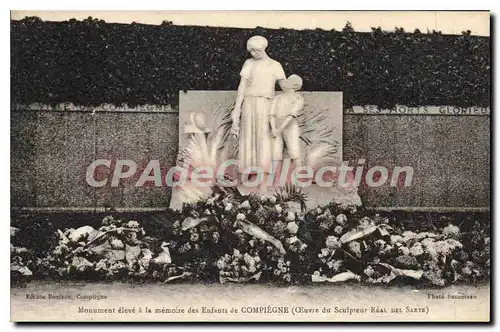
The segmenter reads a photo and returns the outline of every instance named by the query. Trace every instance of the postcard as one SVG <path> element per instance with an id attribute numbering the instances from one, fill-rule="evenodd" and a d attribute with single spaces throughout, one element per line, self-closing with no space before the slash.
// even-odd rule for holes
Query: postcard
<path id="1" fill-rule="evenodd" d="M 491 65 L 490 12 L 250 11 L 246 12 L 158 11 L 11 11 L 11 321 L 20 322 L 490 322 L 491 168 Z"/>

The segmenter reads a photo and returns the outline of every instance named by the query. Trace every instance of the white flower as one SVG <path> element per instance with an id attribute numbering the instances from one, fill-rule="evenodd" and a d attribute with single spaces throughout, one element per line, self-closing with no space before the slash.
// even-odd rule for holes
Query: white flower
<path id="1" fill-rule="evenodd" d="M 370 264 L 364 271 L 365 274 L 369 277 L 371 277 L 375 272 L 372 266 Z"/>
<path id="2" fill-rule="evenodd" d="M 469 276 L 473 273 L 472 272 L 470 268 L 466 266 L 467 267 L 462 268 L 461 272 L 466 275 Z"/>
<path id="3" fill-rule="evenodd" d="M 271 196 L 270 198 L 269 196 L 269 200 L 271 204 L 275 204 L 277 200 L 275 196 Z"/>
<path id="4" fill-rule="evenodd" d="M 349 243 L 348 246 L 351 252 L 355 254 L 358 258 L 361 258 L 362 254 L 361 249 L 361 245 L 360 243 L 356 241 L 353 241 Z"/>
<path id="5" fill-rule="evenodd" d="M 101 259 L 96 265 L 95 270 L 98 271 L 102 269 L 105 269 L 107 265 L 105 259 Z"/>
<path id="6" fill-rule="evenodd" d="M 417 234 L 416 239 L 421 240 L 425 238 L 434 238 L 438 236 L 434 233 L 428 232 L 422 232 Z"/>
<path id="7" fill-rule="evenodd" d="M 347 210 L 349 206 L 347 204 L 343 203 L 344 204 L 340 204 L 339 207 L 341 210 Z"/>
<path id="8" fill-rule="evenodd" d="M 374 221 L 367 217 L 363 217 L 360 221 L 360 223 L 364 226 L 369 226 L 374 225 Z"/>
<path id="9" fill-rule="evenodd" d="M 405 256 L 410 254 L 410 251 L 408 247 L 404 246 L 400 247 L 399 249 L 404 256 L 405 254 Z"/>
<path id="10" fill-rule="evenodd" d="M 232 210 L 233 208 L 233 204 L 231 203 L 227 203 L 225 206 L 225 211 L 228 212 Z"/>
<path id="11" fill-rule="evenodd" d="M 280 213 L 282 212 L 282 209 L 280 205 L 275 205 L 275 208 L 279 214 Z"/>
<path id="12" fill-rule="evenodd" d="M 233 256 L 236 258 L 241 258 L 242 255 L 241 254 L 239 250 L 235 249 L 233 251 Z"/>
<path id="13" fill-rule="evenodd" d="M 299 228 L 297 224 L 294 222 L 290 222 L 289 224 L 288 222 L 286 229 L 287 227 L 288 232 L 291 234 L 295 234 L 297 233 Z"/>
<path id="14" fill-rule="evenodd" d="M 219 270 L 223 270 L 223 268 L 224 268 L 226 264 L 225 264 L 224 260 L 220 259 L 219 259 L 216 264 L 216 265 Z"/>
<path id="15" fill-rule="evenodd" d="M 379 252 L 379 254 L 387 254 L 391 252 L 394 248 L 395 247 L 391 245 L 387 245 L 384 247 L 380 247 Z"/>
<path id="16" fill-rule="evenodd" d="M 462 244 L 458 241 L 453 239 L 446 239 L 448 240 L 439 241 L 435 243 L 435 248 L 438 254 L 441 254 L 442 256 L 446 256 L 450 254 L 451 252 L 457 248 L 462 248 Z"/>
<path id="17" fill-rule="evenodd" d="M 287 221 L 294 221 L 295 219 L 295 215 L 292 211 L 288 211 L 286 218 Z"/>
<path id="18" fill-rule="evenodd" d="M 238 213 L 236 217 L 237 220 L 245 220 L 246 218 L 245 214 L 241 213 Z"/>
<path id="19" fill-rule="evenodd" d="M 127 227 L 132 228 L 139 228 L 139 223 L 136 221 L 132 220 L 127 223 Z"/>
<path id="20" fill-rule="evenodd" d="M 67 246 L 63 244 L 59 245 L 54 249 L 54 254 L 57 255 L 61 255 L 68 251 L 69 250 Z"/>
<path id="21" fill-rule="evenodd" d="M 252 256 L 247 253 L 245 253 L 243 257 L 243 258 L 245 262 L 249 267 L 254 265 L 255 264 L 255 260 Z"/>
<path id="22" fill-rule="evenodd" d="M 251 209 L 251 206 L 248 200 L 244 201 L 243 203 L 241 203 L 239 207 L 242 208 L 247 209 Z"/>
<path id="23" fill-rule="evenodd" d="M 112 245 L 113 249 L 123 249 L 124 247 L 124 245 L 122 241 L 118 239 L 114 238 L 113 239 L 111 242 L 111 247 Z"/>
<path id="24" fill-rule="evenodd" d="M 213 232 L 212 234 L 212 238 L 215 243 L 217 243 L 219 240 L 220 236 L 218 232 Z"/>
<path id="25" fill-rule="evenodd" d="M 424 247 L 426 252 L 430 255 L 433 261 L 436 262 L 438 261 L 438 253 L 436 249 L 435 242 L 436 241 L 432 238 L 426 238 L 421 242 Z"/>
<path id="26" fill-rule="evenodd" d="M 339 248 L 341 246 L 340 242 L 339 242 L 337 237 L 333 236 L 328 236 L 326 239 L 325 243 L 328 248 L 335 249 Z"/>
<path id="27" fill-rule="evenodd" d="M 392 235 L 391 234 L 390 239 L 391 244 L 394 244 L 403 242 L 403 238 L 401 236 L 397 235 Z"/>
<path id="28" fill-rule="evenodd" d="M 339 225 L 335 227 L 334 232 L 339 235 L 342 234 L 343 230 L 342 226 Z"/>
<path id="29" fill-rule="evenodd" d="M 456 225 L 449 224 L 448 226 L 443 229 L 443 234 L 447 236 L 455 237 L 459 235 L 460 231 L 459 227 L 455 226 Z"/>
<path id="30" fill-rule="evenodd" d="M 330 252 L 329 251 L 327 248 L 323 248 L 322 250 L 321 248 L 321 255 L 324 257 L 328 256 Z"/>
<path id="31" fill-rule="evenodd" d="M 211 213 L 209 209 L 205 209 L 204 213 L 206 216 L 211 215 Z"/>
<path id="32" fill-rule="evenodd" d="M 408 241 L 416 238 L 417 236 L 417 234 L 411 231 L 406 231 L 402 233 L 403 241 L 404 243 L 408 242 Z"/>
<path id="33" fill-rule="evenodd" d="M 336 218 L 336 222 L 340 225 L 344 226 L 347 222 L 347 216 L 344 214 L 338 214 Z"/>
<path id="34" fill-rule="evenodd" d="M 418 256 L 423 254 L 424 252 L 421 243 L 416 243 L 410 248 L 410 252 L 412 256 Z"/>

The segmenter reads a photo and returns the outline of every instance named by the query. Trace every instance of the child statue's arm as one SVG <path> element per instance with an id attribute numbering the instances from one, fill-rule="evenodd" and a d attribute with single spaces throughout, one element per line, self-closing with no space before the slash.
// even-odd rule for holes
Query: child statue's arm
<path id="1" fill-rule="evenodd" d="M 283 123 L 277 131 L 279 133 L 281 132 L 287 127 L 291 120 L 295 118 L 296 117 L 292 115 L 288 115 L 285 119 Z"/>
<path id="2" fill-rule="evenodd" d="M 303 99 L 304 98 L 300 97 L 299 101 L 295 104 L 290 113 L 291 114 L 287 116 L 285 120 L 281 126 L 278 130 L 278 132 L 281 132 L 287 127 L 291 120 L 297 118 L 298 112 L 302 110 L 304 103 L 303 104 Z"/>

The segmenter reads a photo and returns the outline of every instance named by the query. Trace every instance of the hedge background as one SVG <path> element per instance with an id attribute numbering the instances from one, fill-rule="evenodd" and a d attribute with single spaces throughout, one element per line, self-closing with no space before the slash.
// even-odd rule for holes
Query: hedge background
<path id="1" fill-rule="evenodd" d="M 20 21 L 11 21 L 11 67 L 12 101 L 16 103 L 37 102 L 50 103 L 69 102 L 92 105 L 104 103 L 123 104 L 178 104 L 178 90 L 236 90 L 241 67 L 248 55 L 245 42 L 251 35 L 262 35 L 269 39 L 268 54 L 282 64 L 287 74 L 296 73 L 303 77 L 305 91 L 344 91 L 345 106 L 374 104 L 384 108 L 399 104 L 410 106 L 425 105 L 490 106 L 490 38 L 471 36 L 469 31 L 460 36 L 444 35 L 439 32 L 425 33 L 418 31 L 409 34 L 398 28 L 394 34 L 373 28 L 372 33 L 358 33 L 348 24 L 342 31 L 273 29 L 258 28 L 246 29 L 185 26 L 174 26 L 168 21 L 159 26 L 139 24 L 110 24 L 90 17 L 85 21 L 45 22 L 33 16 Z"/>

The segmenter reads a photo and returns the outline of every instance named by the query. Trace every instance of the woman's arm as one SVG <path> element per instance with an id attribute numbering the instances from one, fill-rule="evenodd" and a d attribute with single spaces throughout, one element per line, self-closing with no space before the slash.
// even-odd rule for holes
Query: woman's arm
<path id="1" fill-rule="evenodd" d="M 238 87 L 236 100 L 234 109 L 232 113 L 232 117 L 233 123 L 239 123 L 239 120 L 241 112 L 241 107 L 243 102 L 244 96 L 244 94 L 246 90 L 248 82 L 247 79 L 246 79 L 242 77 L 240 81 L 240 83 Z"/>
<path id="2" fill-rule="evenodd" d="M 231 114 L 232 124 L 231 131 L 232 135 L 237 136 L 239 135 L 239 126 L 241 111 L 241 107 L 243 102 L 244 96 L 248 82 L 244 77 L 242 77 L 238 88 L 236 100 L 235 102 L 235 106 Z"/>
<path id="3" fill-rule="evenodd" d="M 248 84 L 248 80 L 246 78 L 242 77 L 239 84 L 237 92 L 237 96 L 235 104 L 235 108 L 241 108 L 244 97 L 244 94 L 246 90 Z"/>

